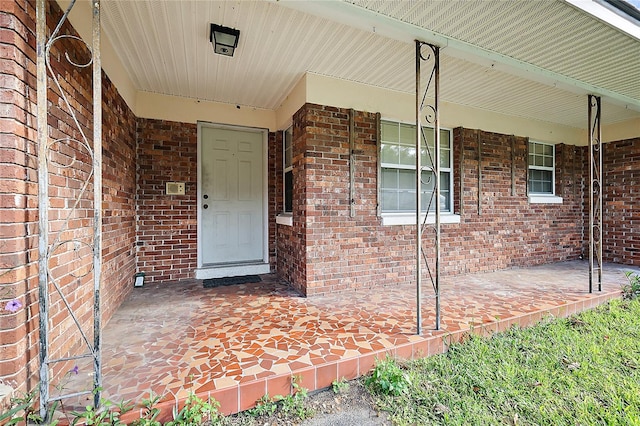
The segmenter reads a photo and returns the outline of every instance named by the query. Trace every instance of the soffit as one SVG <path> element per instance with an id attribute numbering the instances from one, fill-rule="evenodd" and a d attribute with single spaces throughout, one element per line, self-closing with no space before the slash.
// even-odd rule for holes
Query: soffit
<path id="1" fill-rule="evenodd" d="M 277 109 L 303 74 L 309 72 L 409 93 L 414 90 L 414 45 L 267 1 L 173 1 L 139 0 L 102 2 L 103 27 L 137 90 L 265 109 Z M 631 69 L 635 59 L 626 57 L 616 47 L 596 61 L 589 55 L 603 50 L 601 37 L 618 37 L 608 27 L 561 2 L 554 1 L 522 2 L 499 1 L 459 2 L 384 1 L 358 1 L 356 6 L 438 32 L 546 67 L 554 71 L 640 99 L 639 65 Z M 442 100 L 506 114 L 583 128 L 586 121 L 586 97 L 452 56 L 444 48 L 442 58 Z M 213 54 L 208 32 L 210 22 L 241 29 L 240 42 L 234 58 Z M 603 123 L 611 123 L 637 117 L 639 112 L 605 103 Z M 547 32 L 557 31 L 572 18 L 577 22 L 565 30 L 561 48 L 551 49 L 552 37 Z M 624 51 L 631 54 L 638 51 L 640 43 L 620 39 Z M 536 18 L 548 5 L 553 11 Z M 532 22 L 525 28 L 521 27 L 528 17 Z M 536 9 L 531 3 L 547 5 Z M 584 37 L 590 40 L 587 47 L 583 42 Z"/>

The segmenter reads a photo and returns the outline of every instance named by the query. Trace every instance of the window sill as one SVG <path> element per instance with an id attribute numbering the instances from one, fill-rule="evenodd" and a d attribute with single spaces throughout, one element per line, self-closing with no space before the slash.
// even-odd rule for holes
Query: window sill
<path id="1" fill-rule="evenodd" d="M 403 225 L 416 225 L 416 216 L 411 213 L 382 213 L 382 226 Z M 460 223 L 460 215 L 449 213 L 441 213 L 440 218 L 440 224 L 453 224 Z M 430 213 L 427 219 L 427 224 L 435 224 L 435 213 Z M 421 215 L 421 220 L 424 220 L 425 215 Z"/>
<path id="2" fill-rule="evenodd" d="M 550 195 L 529 195 L 529 204 L 563 204 L 563 198 L 558 196 Z"/>
<path id="3" fill-rule="evenodd" d="M 281 213 L 276 216 L 276 223 L 282 225 L 288 226 L 292 226 L 293 222 L 292 213 Z"/>

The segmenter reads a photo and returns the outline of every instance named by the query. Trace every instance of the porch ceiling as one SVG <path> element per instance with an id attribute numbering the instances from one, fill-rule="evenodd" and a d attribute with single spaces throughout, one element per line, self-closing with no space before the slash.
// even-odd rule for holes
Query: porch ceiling
<path id="1" fill-rule="evenodd" d="M 441 94 L 444 101 L 511 115 L 583 128 L 586 124 L 586 85 L 613 96 L 604 98 L 603 123 L 607 124 L 640 117 L 640 40 L 609 26 L 561 0 L 522 1 L 450 1 L 354 0 L 350 2 L 201 1 L 195 0 L 169 1 L 139 0 L 135 1 L 107 1 L 102 3 L 104 32 L 111 41 L 137 90 L 266 109 L 277 109 L 304 73 L 309 72 L 409 93 L 414 91 L 414 48 L 409 30 L 406 38 L 390 36 L 367 25 L 366 14 L 404 26 L 434 33 L 528 65 L 565 79 L 562 85 L 532 77 L 526 70 L 515 71 L 494 61 L 464 55 L 448 47 L 442 50 Z M 208 39 L 208 27 L 211 22 L 241 29 L 239 46 L 233 58 L 215 55 Z M 567 81 L 583 83 L 567 90 Z"/>

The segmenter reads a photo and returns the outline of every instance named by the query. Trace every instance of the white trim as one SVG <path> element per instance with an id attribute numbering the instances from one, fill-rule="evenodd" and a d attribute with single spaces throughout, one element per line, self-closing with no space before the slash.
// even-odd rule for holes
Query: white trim
<path id="1" fill-rule="evenodd" d="M 228 276 L 254 274 L 269 273 L 269 246 L 268 199 L 268 129 L 230 125 L 198 121 L 197 124 L 197 267 L 194 272 L 197 279 L 224 277 Z M 201 225 L 202 201 L 202 193 L 201 184 L 202 180 L 201 161 L 201 127 L 207 127 L 216 129 L 241 131 L 259 133 L 263 135 L 262 147 L 263 155 L 263 256 L 263 261 L 266 266 L 266 272 L 258 272 L 265 270 L 263 264 L 216 267 L 209 267 L 203 266 L 202 257 L 202 229 Z M 203 276 L 204 271 L 215 271 L 218 273 L 226 273 L 227 275 L 208 276 Z M 246 272 L 246 268 L 260 270 L 256 272 Z M 256 267 L 263 266 L 262 269 Z"/>
<path id="2" fill-rule="evenodd" d="M 276 223 L 282 225 L 288 226 L 292 226 L 293 225 L 293 221 L 292 214 L 290 213 L 281 213 L 276 216 Z"/>
<path id="3" fill-rule="evenodd" d="M 229 277 L 235 276 L 252 275 L 266 274 L 270 273 L 270 265 L 267 263 L 263 264 L 254 264 L 219 267 L 200 267 L 195 270 L 195 279 L 205 279 Z"/>
<path id="4" fill-rule="evenodd" d="M 528 199 L 530 204 L 563 204 L 563 198 L 558 196 L 552 195 L 529 195 Z"/>
<path id="5" fill-rule="evenodd" d="M 403 225 L 416 225 L 416 217 L 414 213 L 406 212 L 408 213 L 382 213 L 382 226 Z M 460 215 L 447 213 L 442 213 L 440 216 L 440 220 L 441 224 L 455 224 L 460 223 L 461 219 Z M 435 224 L 435 212 L 430 212 L 426 224 Z M 421 214 L 421 221 L 424 222 L 425 215 Z"/>

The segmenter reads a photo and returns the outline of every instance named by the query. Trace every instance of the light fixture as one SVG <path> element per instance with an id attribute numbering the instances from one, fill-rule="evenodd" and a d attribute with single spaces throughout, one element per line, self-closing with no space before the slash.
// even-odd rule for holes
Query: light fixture
<path id="1" fill-rule="evenodd" d="M 236 29 L 234 29 L 211 23 L 210 26 L 210 41 L 214 46 L 214 52 L 220 54 L 227 56 L 233 56 L 238 43 L 240 31 Z"/>

